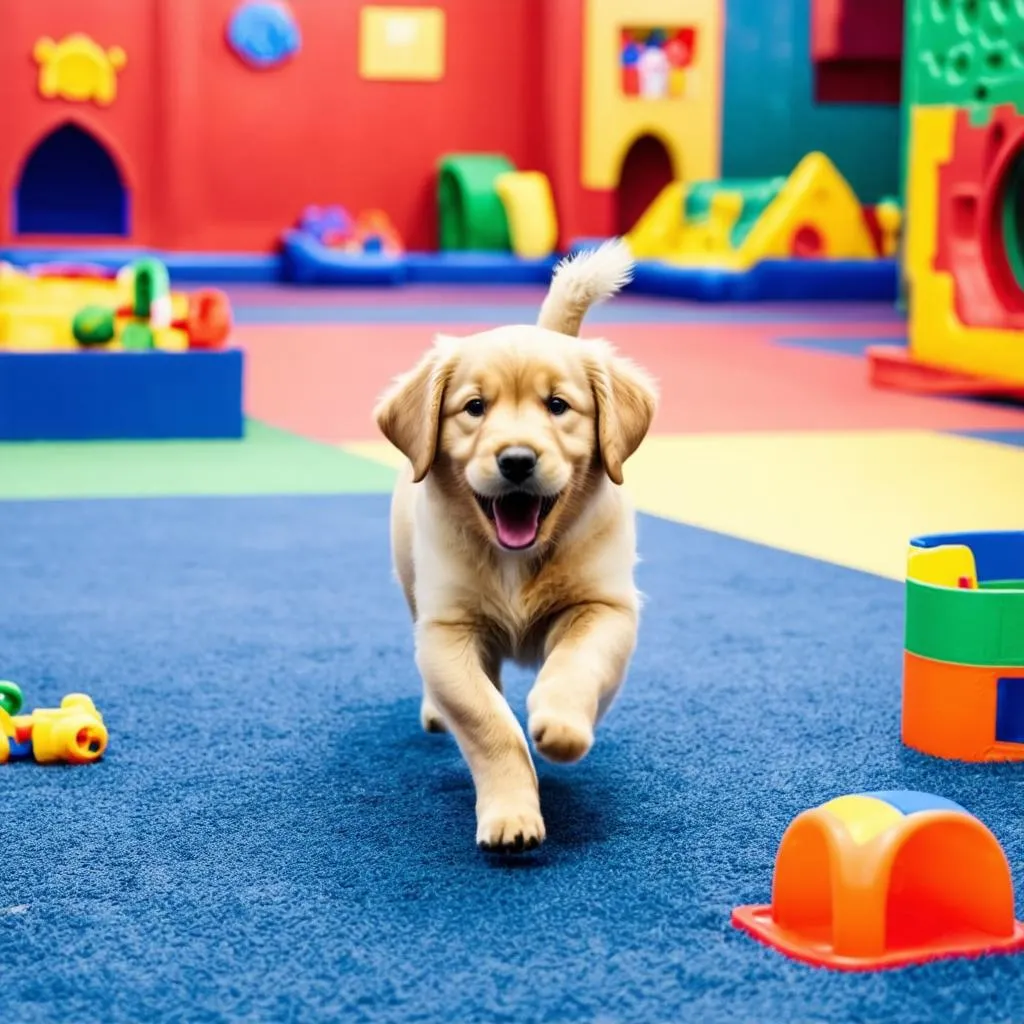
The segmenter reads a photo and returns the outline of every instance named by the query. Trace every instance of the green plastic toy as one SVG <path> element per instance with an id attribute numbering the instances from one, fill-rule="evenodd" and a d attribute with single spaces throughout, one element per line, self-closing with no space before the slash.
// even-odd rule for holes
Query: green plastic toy
<path id="1" fill-rule="evenodd" d="M 11 681 L 4 680 L 0 680 L 0 709 L 13 716 L 19 713 L 23 705 L 23 695 L 19 686 Z"/>
<path id="2" fill-rule="evenodd" d="M 89 346 L 105 344 L 113 339 L 115 331 L 115 314 L 113 310 L 102 306 L 91 305 L 84 307 L 75 314 L 72 323 L 72 332 L 75 340 L 84 346 Z"/>

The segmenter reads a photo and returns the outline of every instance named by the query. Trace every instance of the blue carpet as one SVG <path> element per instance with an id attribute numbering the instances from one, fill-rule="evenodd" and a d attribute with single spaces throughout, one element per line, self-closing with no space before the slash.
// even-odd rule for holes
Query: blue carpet
<path id="1" fill-rule="evenodd" d="M 1018 1014 L 1024 957 L 953 963 L 866 976 L 837 975 L 794 964 L 730 928 L 731 907 L 768 898 L 774 851 L 785 825 L 798 812 L 842 792 L 919 787 L 950 797 L 981 816 L 1005 843 L 1019 887 L 1024 856 L 1020 770 L 935 763 L 901 749 L 898 736 L 902 588 L 885 581 L 649 518 L 641 522 L 642 584 L 650 600 L 632 677 L 588 760 L 576 768 L 541 767 L 549 843 L 532 859 L 488 860 L 474 849 L 471 784 L 451 740 L 418 731 L 418 692 L 404 607 L 388 572 L 386 498 L 375 496 L 0 504 L 2 674 L 21 681 L 31 703 L 50 703 L 72 688 L 90 691 L 106 714 L 113 739 L 106 760 L 87 768 L 0 767 L 4 829 L 0 899 L 1 1017 L 11 1021 L 140 1021 L 703 1022 L 1003 1021 Z M 509 690 L 521 710 L 526 680 L 516 674 Z"/>

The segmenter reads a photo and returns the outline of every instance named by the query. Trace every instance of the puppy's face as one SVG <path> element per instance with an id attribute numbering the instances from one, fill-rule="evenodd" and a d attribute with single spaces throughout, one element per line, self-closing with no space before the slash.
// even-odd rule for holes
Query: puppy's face
<path id="1" fill-rule="evenodd" d="M 466 339 L 440 338 L 431 352 L 384 397 L 376 413 L 382 432 L 411 460 L 417 481 L 432 471 L 449 505 L 449 515 L 473 528 L 503 550 L 528 551 L 546 543 L 578 515 L 603 471 L 616 483 L 622 483 L 622 464 L 647 432 L 655 405 L 654 385 L 635 366 L 616 356 L 605 343 L 584 340 L 533 327 L 498 328 Z"/>

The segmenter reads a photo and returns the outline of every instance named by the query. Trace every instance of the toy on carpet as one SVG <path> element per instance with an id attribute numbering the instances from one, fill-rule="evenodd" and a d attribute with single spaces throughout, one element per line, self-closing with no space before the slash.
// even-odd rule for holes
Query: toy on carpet
<path id="1" fill-rule="evenodd" d="M 910 790 L 845 795 L 799 814 L 786 829 L 777 852 L 770 905 L 737 907 L 732 914 L 733 925 L 790 957 L 817 966 L 856 971 L 896 967 L 939 959 L 1024 950 L 1024 925 L 1015 919 L 1013 880 L 1004 851 L 990 829 L 959 805 L 942 797 Z"/>
<path id="2" fill-rule="evenodd" d="M 901 218 L 898 206 L 891 199 L 867 212 L 837 168 L 823 153 L 813 152 L 802 159 L 789 177 L 740 181 L 673 182 L 666 186 L 625 237 L 637 259 L 657 259 L 674 266 L 704 267 L 745 272 L 765 260 L 875 260 L 894 257 L 898 247 Z"/>
<path id="3" fill-rule="evenodd" d="M 20 688 L 12 682 L 0 680 L 0 763 L 16 760 L 33 760 L 39 763 L 56 763 L 83 764 L 97 761 L 103 756 L 108 744 L 108 733 L 102 717 L 91 699 L 84 694 L 76 693 L 65 696 L 58 708 L 37 709 L 26 715 L 19 714 L 23 704 L 23 696 Z"/>
<path id="4" fill-rule="evenodd" d="M 912 540 L 908 556 L 902 721 L 902 740 L 910 747 L 933 756 L 971 762 L 1024 760 L 1024 532 L 985 532 L 928 536 Z"/>
<path id="5" fill-rule="evenodd" d="M 43 352 L 81 348 L 134 351 L 160 350 L 169 351 L 220 348 L 226 343 L 232 324 L 230 299 L 220 289 L 202 288 L 188 295 L 172 292 L 166 267 L 158 259 L 144 258 L 124 266 L 116 275 L 90 265 L 43 265 L 24 271 L 0 262 L 0 351 Z"/>

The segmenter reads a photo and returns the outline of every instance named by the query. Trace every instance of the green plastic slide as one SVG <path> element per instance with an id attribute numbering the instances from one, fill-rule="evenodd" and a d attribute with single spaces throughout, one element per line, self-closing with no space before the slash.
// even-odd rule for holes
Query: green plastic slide
<path id="1" fill-rule="evenodd" d="M 517 170 L 505 156 L 497 154 L 454 154 L 442 157 L 438 178 L 439 248 L 443 251 L 511 252 L 511 242 L 505 208 L 494 186 L 495 179 L 504 172 Z"/>
<path id="2" fill-rule="evenodd" d="M 737 180 L 718 180 L 695 182 L 688 186 L 685 203 L 685 216 L 688 221 L 697 222 L 707 219 L 713 198 L 719 192 L 737 192 L 743 199 L 742 213 L 732 231 L 731 242 L 734 248 L 738 249 L 766 208 L 778 195 L 786 181 L 785 175 L 772 178 Z"/>

